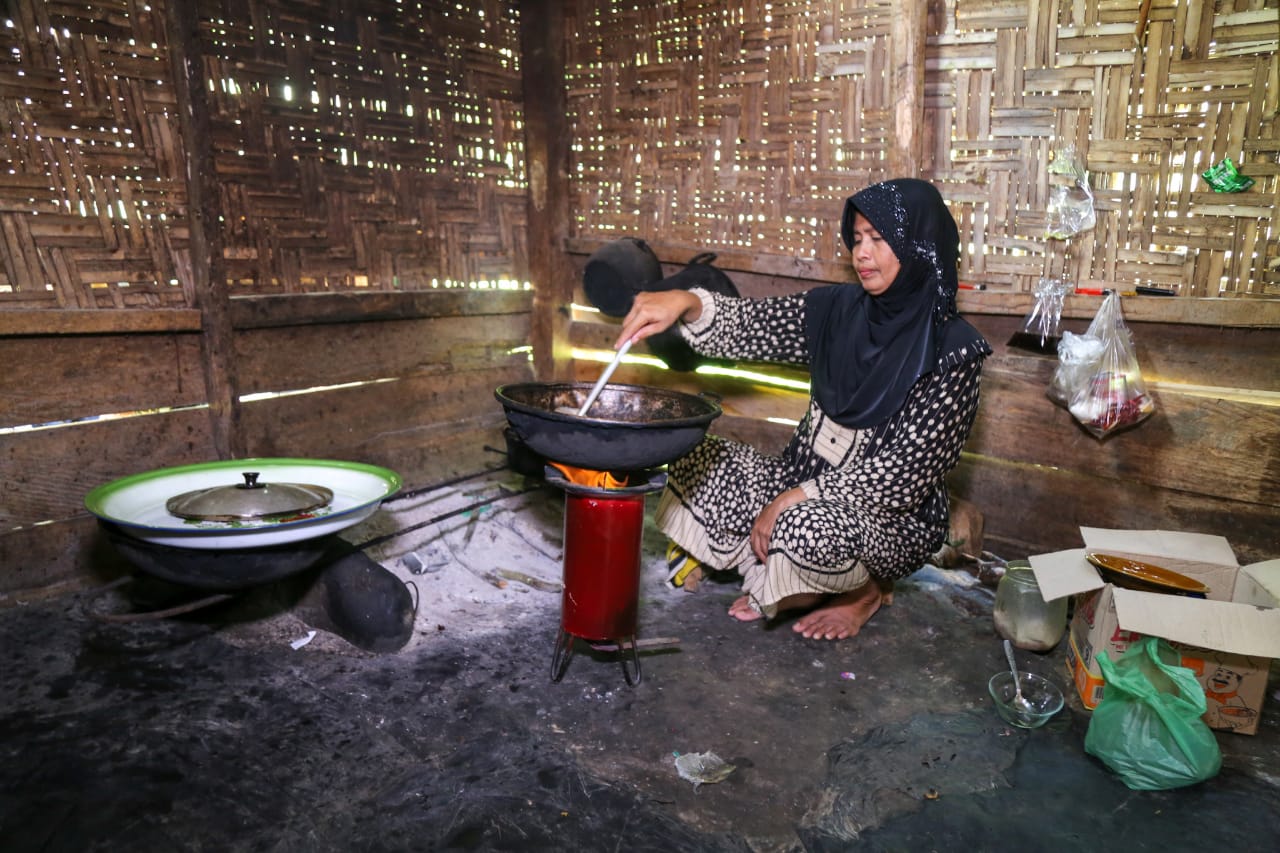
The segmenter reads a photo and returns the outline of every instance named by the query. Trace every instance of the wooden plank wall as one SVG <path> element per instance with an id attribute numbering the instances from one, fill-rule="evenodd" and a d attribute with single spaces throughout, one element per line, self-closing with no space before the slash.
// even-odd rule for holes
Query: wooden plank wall
<path id="1" fill-rule="evenodd" d="M 351 459 L 391 467 L 413 488 L 501 463 L 503 416 L 491 394 L 497 385 L 529 378 L 532 303 L 525 243 L 526 191 L 518 11 L 514 2 L 441 2 L 258 0 L 121 6 L 112 0 L 71 5 L 13 0 L 0 41 L 0 240 L 0 529 L 0 592 L 112 566 L 81 501 L 90 488 L 128 473 L 234 455 Z"/>
<path id="2" fill-rule="evenodd" d="M 987 312 L 971 300 L 966 313 L 997 349 L 984 368 L 979 420 L 953 483 L 955 491 L 987 511 L 991 531 L 1015 557 L 1051 548 L 1079 546 L 1079 526 L 1180 529 L 1226 536 L 1243 562 L 1273 558 L 1280 552 L 1280 335 L 1276 329 L 1129 321 L 1139 361 L 1158 410 L 1146 422 L 1100 442 L 1078 426 L 1068 412 L 1049 403 L 1044 395 L 1058 360 L 1006 346 L 1022 318 Z M 1071 331 L 1084 332 L 1090 317 L 1080 315 L 1064 323 Z M 1159 296 L 1121 301 L 1151 301 Z"/>
<path id="3" fill-rule="evenodd" d="M 496 404 L 486 405 L 498 385 L 531 377 L 528 352 L 532 294 L 527 291 L 490 292 L 458 290 L 417 293 L 333 294 L 238 299 L 232 305 L 235 359 L 242 384 L 245 455 L 349 459 L 391 467 L 413 487 L 504 462 L 491 448 L 501 449 L 504 420 Z M 33 329 L 34 317 L 0 313 L 0 362 L 10 367 L 0 379 L 0 428 L 70 421 L 65 425 L 0 434 L 0 589 L 32 587 L 104 560 L 81 501 L 92 487 L 133 472 L 215 459 L 201 363 L 198 316 L 180 311 L 190 322 L 187 329 L 149 332 L 121 331 L 47 334 Z M 122 379 L 103 381 L 103 365 Z"/>

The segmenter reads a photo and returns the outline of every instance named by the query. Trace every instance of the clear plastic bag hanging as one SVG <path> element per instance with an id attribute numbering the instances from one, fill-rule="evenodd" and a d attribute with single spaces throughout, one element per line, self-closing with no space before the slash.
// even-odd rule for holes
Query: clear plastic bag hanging
<path id="1" fill-rule="evenodd" d="M 1112 292 L 1105 297 L 1086 334 L 1081 337 L 1064 331 L 1059 347 L 1059 364 L 1047 393 L 1052 400 L 1068 409 L 1076 420 L 1097 438 L 1104 438 L 1118 430 L 1136 425 L 1153 413 L 1155 408 L 1139 368 L 1130 332 L 1123 319 L 1119 293 Z"/>
<path id="2" fill-rule="evenodd" d="M 1057 352 L 1061 335 L 1060 324 L 1065 296 L 1071 291 L 1071 284 L 1058 279 L 1040 278 L 1034 290 L 1034 301 L 1023 322 L 1022 328 L 1009 340 L 1009 345 L 1041 353 L 1052 354 Z"/>
<path id="3" fill-rule="evenodd" d="M 1077 154 L 1074 145 L 1066 144 L 1055 150 L 1054 156 L 1048 167 L 1049 191 L 1046 234 L 1049 239 L 1066 239 L 1093 228 L 1096 221 L 1093 199 L 1082 157 Z"/>

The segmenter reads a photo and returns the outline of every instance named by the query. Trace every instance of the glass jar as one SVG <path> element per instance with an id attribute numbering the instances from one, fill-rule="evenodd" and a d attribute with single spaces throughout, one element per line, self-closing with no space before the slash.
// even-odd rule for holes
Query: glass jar
<path id="1" fill-rule="evenodd" d="M 996 632 L 1019 648 L 1032 651 L 1048 651 L 1058 643 L 1065 631 L 1068 599 L 1064 596 L 1053 601 L 1045 601 L 1029 563 L 1023 559 L 1007 562 L 1005 573 L 998 584 L 993 611 Z"/>

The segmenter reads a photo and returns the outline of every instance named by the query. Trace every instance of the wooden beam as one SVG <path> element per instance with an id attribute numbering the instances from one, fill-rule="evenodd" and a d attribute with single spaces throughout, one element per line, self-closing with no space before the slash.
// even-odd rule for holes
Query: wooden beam
<path id="1" fill-rule="evenodd" d="M 201 316 L 203 362 L 213 449 L 219 459 L 245 456 L 245 440 L 240 428 L 241 414 L 235 364 L 232 318 L 219 219 L 216 165 L 214 157 L 197 10 L 194 3 L 166 3 L 169 53 L 177 104 L 177 112 L 185 151 L 192 280 L 184 284 Z"/>
<path id="2" fill-rule="evenodd" d="M 196 332 L 200 330 L 200 312 L 188 309 L 63 309 L 55 310 L 28 310 L 0 311 L 0 338 L 48 335 L 74 335 L 173 332 Z"/>
<path id="3" fill-rule="evenodd" d="M 70 335 L 0 338 L 0 363 L 6 366 L 0 381 L 0 428 L 71 422 L 108 415 L 117 417 L 124 413 L 201 405 L 205 402 L 199 335 L 195 330 L 179 333 Z M 22 431 L 0 437 L 0 447 L 12 455 L 8 462 L 24 455 L 33 434 Z"/>
<path id="4" fill-rule="evenodd" d="M 324 324 L 307 324 L 281 328 L 245 330 L 237 335 L 238 370 L 243 393 L 250 395 L 303 391 L 314 392 L 302 395 L 317 399 L 315 389 L 350 383 L 394 383 L 420 375 L 441 376 L 460 371 L 505 367 L 507 374 L 500 383 L 529 377 L 527 354 L 515 351 L 528 341 L 529 314 L 506 315 L 454 316 L 410 320 L 354 323 L 340 327 Z M 388 402 L 381 416 L 391 422 L 409 405 L 408 401 Z"/>
<path id="5" fill-rule="evenodd" d="M 1280 300 L 1252 298 L 1121 296 L 1121 308 L 1126 323 L 1141 322 L 1171 323 L 1192 326 L 1280 329 Z M 1032 308 L 1035 298 L 1033 294 L 961 291 L 956 298 L 961 315 L 1026 315 Z M 1092 320 L 1101 305 L 1102 296 L 1072 295 L 1065 299 L 1062 315 L 1064 319 Z M 1072 327 L 1072 331 L 1083 331 Z"/>
<path id="6" fill-rule="evenodd" d="M 894 4 L 890 34 L 890 58 L 892 78 L 890 88 L 894 125 L 893 144 L 888 153 L 888 171 L 892 177 L 918 177 L 923 154 L 924 122 L 925 33 L 927 4 L 907 0 Z"/>
<path id="7" fill-rule="evenodd" d="M 955 471 L 948 478 L 952 496 L 970 501 L 984 513 L 987 547 L 1007 559 L 1082 546 L 1079 530 L 1081 526 L 1175 530 L 1225 536 L 1242 565 L 1274 557 L 1280 536 L 1280 513 L 1272 506 L 1197 494 L 1083 472 L 990 457 L 966 451 Z"/>
<path id="8" fill-rule="evenodd" d="M 426 318 L 526 314 L 530 312 L 532 296 L 528 291 L 469 290 L 455 288 L 442 290 L 397 292 L 379 291 L 363 293 L 342 292 L 233 297 L 231 304 L 232 325 L 238 330 L 307 325 L 321 325 L 422 319 Z"/>
<path id="9" fill-rule="evenodd" d="M 574 287 L 565 246 L 569 230 L 569 133 L 566 120 L 567 102 L 564 79 L 564 11 L 559 0 L 520 0 L 520 12 L 526 169 L 529 183 L 527 207 L 527 232 L 529 276 L 535 291 L 531 337 L 535 376 L 545 380 L 563 376 L 571 363 L 567 343 L 568 309 Z"/>
<path id="10" fill-rule="evenodd" d="M 63 594 L 97 586 L 135 571 L 111 545 L 93 516 L 83 512 L 78 516 L 0 534 L 0 565 L 5 568 L 0 574 L 0 608 L 51 594 Z"/>
<path id="11" fill-rule="evenodd" d="M 422 373 L 391 383 L 366 384 L 310 394 L 270 398 L 248 404 L 245 413 L 251 439 L 250 457 L 295 456 L 352 460 L 389 467 L 410 483 L 422 484 L 486 466 L 485 460 L 503 461 L 484 449 L 484 445 L 499 446 L 505 418 L 492 392 L 504 383 L 528 381 L 528 371 L 522 366 L 501 365 L 478 370 L 455 370 L 436 374 Z"/>
<path id="12" fill-rule="evenodd" d="M 43 429 L 0 436 L 0 482 L 3 486 L 3 497 L 0 501 L 0 531 L 11 531 L 20 527 L 36 527 L 86 513 L 83 498 L 93 488 L 140 470 L 208 461 L 208 449 L 212 444 L 208 432 L 209 421 L 203 408 L 187 409 L 84 422 L 59 428 Z M 0 574 L 9 574 L 14 568 L 12 564 L 0 563 Z"/>

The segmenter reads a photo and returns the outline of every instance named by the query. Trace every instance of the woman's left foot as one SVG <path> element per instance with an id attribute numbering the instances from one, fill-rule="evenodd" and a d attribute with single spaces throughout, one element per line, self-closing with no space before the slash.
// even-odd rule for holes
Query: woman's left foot
<path id="1" fill-rule="evenodd" d="M 749 595 L 743 595 L 733 602 L 728 611 L 729 615 L 740 621 L 746 622 L 759 620 L 764 616 L 751 606 Z"/>
<path id="2" fill-rule="evenodd" d="M 682 588 L 689 592 L 695 592 L 704 575 L 701 563 L 686 552 L 674 542 L 670 542 L 667 547 L 666 556 L 668 571 L 667 581 L 673 588 Z"/>
<path id="3" fill-rule="evenodd" d="M 856 635 L 882 605 L 892 602 L 892 586 L 887 596 L 877 582 L 873 580 L 854 590 L 834 596 L 799 619 L 793 626 L 793 630 L 807 638 L 831 640 L 844 639 Z"/>

